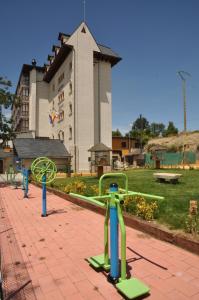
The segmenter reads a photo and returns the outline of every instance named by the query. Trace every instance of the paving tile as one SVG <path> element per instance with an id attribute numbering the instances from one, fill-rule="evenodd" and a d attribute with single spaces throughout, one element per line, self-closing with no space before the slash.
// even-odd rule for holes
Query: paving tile
<path id="1" fill-rule="evenodd" d="M 43 293 L 45 294 L 50 292 L 56 290 L 56 288 L 57 288 L 55 283 L 53 277 L 49 275 L 41 277 L 38 280 L 38 281 Z"/>
<path id="2" fill-rule="evenodd" d="M 152 288 L 148 297 L 145 298 L 148 300 L 148 299 L 153 300 L 168 300 L 168 297 L 164 294 L 158 290 L 154 288 Z"/>
<path id="3" fill-rule="evenodd" d="M 56 280 L 56 285 L 60 291 L 62 295 L 62 296 L 67 297 L 71 296 L 72 298 L 72 295 L 77 294 L 78 290 L 76 287 L 68 277 L 67 277 L 60 279 Z"/>
<path id="4" fill-rule="evenodd" d="M 193 300 L 199 300 L 199 293 L 195 295 L 190 299 Z"/>
<path id="5" fill-rule="evenodd" d="M 173 277 L 166 280 L 164 281 L 169 285 L 175 286 L 175 290 L 179 291 L 180 292 L 185 296 L 187 297 L 191 297 L 198 293 L 199 293 L 199 288 L 191 283 L 192 282 L 186 282 L 181 279 L 182 278 L 175 277 Z"/>
<path id="6" fill-rule="evenodd" d="M 191 282 L 194 286 L 199 287 L 199 282 L 198 278 L 191 281 Z"/>
<path id="7" fill-rule="evenodd" d="M 73 294 L 71 297 L 71 295 L 67 296 L 64 297 L 64 300 L 84 300 L 86 299 L 82 297 L 80 293 L 75 293 L 77 294 Z"/>
<path id="8" fill-rule="evenodd" d="M 180 292 L 175 290 L 173 291 L 172 292 L 167 294 L 168 300 L 186 300 L 193 299 L 188 297 L 187 297 Z"/>
<path id="9" fill-rule="evenodd" d="M 92 299 L 101 300 L 105 298 L 100 294 L 99 288 L 97 286 L 93 286 L 88 280 L 85 280 L 77 282 L 75 284 L 77 288 L 83 297 L 88 300 L 94 300 Z"/>
<path id="10" fill-rule="evenodd" d="M 45 296 L 40 287 L 41 286 L 37 286 L 35 287 L 34 285 L 34 292 L 37 300 L 47 300 Z"/>
<path id="11" fill-rule="evenodd" d="M 160 278 L 155 275 L 151 275 L 153 276 L 146 277 L 144 278 L 144 282 L 150 286 L 151 288 L 155 288 L 156 289 L 164 294 L 166 294 L 174 290 L 175 288 L 174 284 L 173 284 L 169 282 L 168 284 L 167 280 L 160 279 Z"/>
<path id="12" fill-rule="evenodd" d="M 187 272 L 189 274 L 196 278 L 198 278 L 199 281 L 199 269 L 195 267 L 192 267 L 188 269 Z"/>
<path id="13" fill-rule="evenodd" d="M 46 265 L 45 263 L 39 263 L 41 264 L 37 264 L 33 266 L 33 269 L 36 275 L 37 277 L 38 275 L 38 278 L 42 276 L 47 275 L 49 274 L 49 270 Z"/>
<path id="14" fill-rule="evenodd" d="M 47 193 L 48 211 L 62 211 L 65 213 L 59 213 L 51 214 L 46 218 L 41 218 L 41 190 L 34 186 L 30 185 L 30 193 L 32 197 L 27 200 L 23 200 L 23 194 L 21 190 L 13 190 L 8 187 L 0 189 L 0 196 L 3 200 L 18 242 L 24 262 L 31 278 L 37 300 L 103 300 L 118 300 L 123 298 L 111 284 L 109 283 L 104 275 L 93 270 L 84 259 L 90 256 L 97 255 L 103 253 L 103 229 L 104 217 L 87 210 L 76 206 L 54 195 Z M 137 260 L 129 263 L 129 271 L 131 275 L 141 280 L 151 288 L 150 295 L 145 299 L 160 300 L 188 300 L 199 300 L 199 257 L 191 253 L 167 243 L 158 240 L 131 228 L 127 228 L 127 245 L 142 255 L 163 266 L 168 267 L 168 270 L 164 270 L 142 259 Z M 138 258 L 139 257 L 127 249 L 127 259 Z M 8 272 L 8 276 L 12 279 L 13 274 Z M 12 258 L 8 258 L 9 263 L 12 263 Z M 8 254 L 9 248 L 5 248 Z M 25 243 L 25 247 L 21 246 Z"/>
<path id="15" fill-rule="evenodd" d="M 58 265 L 57 266 L 51 267 L 49 267 L 49 270 L 52 276 L 55 280 L 58 279 L 64 278 L 66 277 L 66 273 L 64 271 L 62 266 Z"/>
<path id="16" fill-rule="evenodd" d="M 45 294 L 46 299 L 51 300 L 56 300 L 54 299 L 59 300 L 64 300 L 64 297 L 60 294 L 62 293 L 58 293 L 60 292 L 56 290 L 57 291 L 53 291 Z"/>

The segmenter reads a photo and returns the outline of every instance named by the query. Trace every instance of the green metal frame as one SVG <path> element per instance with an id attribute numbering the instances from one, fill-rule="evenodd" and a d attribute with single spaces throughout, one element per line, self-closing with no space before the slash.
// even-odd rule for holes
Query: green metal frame
<path id="1" fill-rule="evenodd" d="M 122 213 L 122 209 L 121 204 L 126 196 L 142 196 L 148 198 L 152 198 L 158 200 L 163 200 L 164 197 L 142 193 L 131 191 L 128 190 L 128 178 L 126 174 L 122 173 L 109 173 L 102 175 L 99 181 L 99 196 L 88 197 L 73 193 L 70 193 L 70 195 L 78 198 L 90 203 L 92 203 L 100 207 L 106 208 L 106 212 L 104 224 L 104 253 L 100 255 L 88 258 L 88 262 L 95 268 L 98 269 L 102 268 L 107 271 L 110 269 L 109 246 L 109 232 L 108 228 L 109 220 L 109 209 L 111 205 L 117 206 L 118 219 L 120 227 L 121 235 L 121 273 L 119 281 L 116 285 L 117 289 L 122 293 L 129 299 L 133 299 L 149 292 L 149 288 L 141 282 L 135 278 L 126 280 L 126 230 Z M 119 193 L 113 192 L 103 195 L 102 190 L 102 183 L 105 178 L 115 178 L 113 179 L 122 178 L 125 180 L 125 189 L 119 189 Z M 107 199 L 106 204 L 98 200 Z"/>
<path id="2" fill-rule="evenodd" d="M 54 180 L 56 176 L 57 170 L 55 163 L 53 161 L 46 157 L 39 157 L 34 160 L 31 165 L 31 170 L 32 174 L 36 181 L 43 183 L 42 179 L 44 174 L 45 176 L 46 174 L 46 182 L 44 183 L 49 183 L 53 181 Z"/>
<path id="3" fill-rule="evenodd" d="M 8 183 L 13 184 L 15 180 L 16 175 L 14 171 L 14 168 L 11 166 L 9 166 L 8 170 L 6 172 L 6 178 Z"/>

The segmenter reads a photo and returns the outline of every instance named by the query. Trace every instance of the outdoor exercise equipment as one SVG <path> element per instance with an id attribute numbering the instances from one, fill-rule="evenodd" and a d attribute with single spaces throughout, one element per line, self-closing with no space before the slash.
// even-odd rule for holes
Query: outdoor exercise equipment
<path id="1" fill-rule="evenodd" d="M 46 184 L 51 182 L 55 179 L 57 171 L 57 169 L 55 163 L 51 160 L 46 157 L 40 157 L 36 159 L 35 159 L 31 165 L 31 171 L 33 176 L 36 181 L 42 184 L 42 212 L 41 216 L 46 218 L 47 214 L 46 195 Z"/>
<path id="2" fill-rule="evenodd" d="M 16 175 L 14 171 L 14 169 L 12 165 L 11 164 L 6 172 L 6 178 L 8 183 L 13 184 L 13 183 L 15 179 L 15 175 Z"/>
<path id="3" fill-rule="evenodd" d="M 72 193 L 70 195 L 91 203 L 96 204 L 97 206 L 106 208 L 106 213 L 104 225 L 104 253 L 100 255 L 91 257 L 87 259 L 90 265 L 96 269 L 103 269 L 110 272 L 108 276 L 108 280 L 116 285 L 119 292 L 129 299 L 133 299 L 146 294 L 150 291 L 149 287 L 136 278 L 127 279 L 126 274 L 126 231 L 121 207 L 124 202 L 124 198 L 127 196 L 137 195 L 160 200 L 164 199 L 163 197 L 130 191 L 128 189 L 128 177 L 122 173 L 109 173 L 102 176 L 99 181 L 99 196 L 88 197 Z M 113 179 L 122 178 L 125 180 L 125 189 L 119 189 L 117 184 L 113 181 L 110 185 L 108 194 L 103 195 L 102 190 L 102 183 L 105 178 L 109 178 Z M 118 233 L 118 224 L 119 222 L 121 233 L 121 270 L 120 267 L 119 258 Z M 109 255 L 109 235 L 108 224 L 110 218 L 110 258 Z M 98 201 L 103 199 L 103 202 Z"/>
<path id="4" fill-rule="evenodd" d="M 24 168 L 21 169 L 22 179 L 22 190 L 24 190 L 24 198 L 28 198 L 29 181 L 29 173 L 30 171 L 28 169 Z"/>

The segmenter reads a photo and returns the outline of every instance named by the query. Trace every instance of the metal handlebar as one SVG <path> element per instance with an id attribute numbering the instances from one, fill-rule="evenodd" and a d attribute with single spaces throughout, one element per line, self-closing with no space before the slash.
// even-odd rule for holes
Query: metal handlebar
<path id="1" fill-rule="evenodd" d="M 99 184 L 99 196 L 102 196 L 102 183 L 103 179 L 113 177 L 123 177 L 125 180 L 125 192 L 128 193 L 128 178 L 126 174 L 122 173 L 107 173 L 105 174 L 100 177 Z"/>

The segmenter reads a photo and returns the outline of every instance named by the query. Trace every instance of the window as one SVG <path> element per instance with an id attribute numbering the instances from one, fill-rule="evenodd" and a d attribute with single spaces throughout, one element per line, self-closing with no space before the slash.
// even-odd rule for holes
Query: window
<path id="1" fill-rule="evenodd" d="M 73 139 L 72 138 L 72 128 L 73 127 L 69 126 L 69 140 Z"/>
<path id="2" fill-rule="evenodd" d="M 29 85 L 29 76 L 25 76 L 23 81 L 24 85 Z"/>
<path id="3" fill-rule="evenodd" d="M 64 111 L 61 111 L 59 114 L 59 122 L 63 120 L 64 118 Z"/>
<path id="4" fill-rule="evenodd" d="M 69 95 L 73 94 L 72 93 L 72 82 L 70 82 L 69 85 Z"/>
<path id="5" fill-rule="evenodd" d="M 64 73 L 62 73 L 58 78 L 58 84 L 60 84 L 64 78 Z"/>
<path id="6" fill-rule="evenodd" d="M 23 103 L 22 106 L 22 115 L 27 115 L 29 111 L 29 104 L 27 103 Z"/>
<path id="7" fill-rule="evenodd" d="M 69 71 L 72 71 L 72 62 L 70 62 L 69 67 Z"/>
<path id="8" fill-rule="evenodd" d="M 140 144 L 139 143 L 135 143 L 135 148 L 140 148 Z"/>
<path id="9" fill-rule="evenodd" d="M 126 142 L 121 142 L 121 144 L 122 148 L 126 148 L 127 147 Z"/>
<path id="10" fill-rule="evenodd" d="M 22 91 L 22 96 L 29 96 L 29 89 L 27 88 L 23 88 Z"/>
<path id="11" fill-rule="evenodd" d="M 64 102 L 64 91 L 63 91 L 59 94 L 58 99 L 58 103 L 60 104 L 63 100 Z"/>
<path id="12" fill-rule="evenodd" d="M 69 116 L 73 115 L 72 114 L 72 103 L 69 103 Z"/>
<path id="13" fill-rule="evenodd" d="M 85 27 L 83 27 L 81 31 L 82 33 L 86 33 Z"/>
<path id="14" fill-rule="evenodd" d="M 22 123 L 22 131 L 28 131 L 29 129 L 29 120 L 27 119 L 25 120 L 23 120 Z"/>

